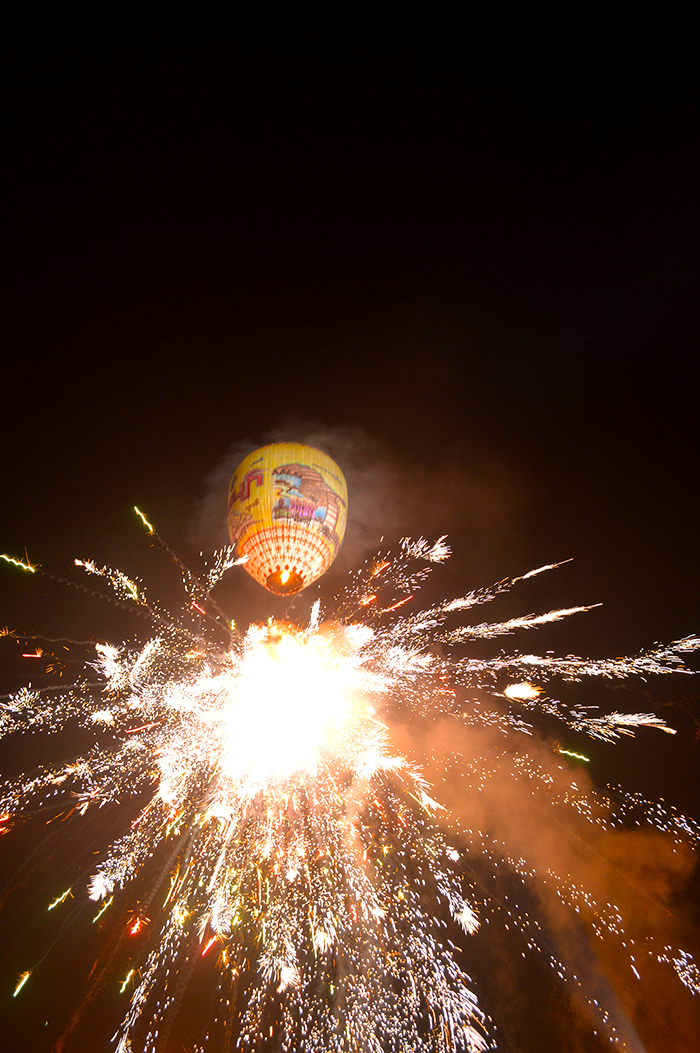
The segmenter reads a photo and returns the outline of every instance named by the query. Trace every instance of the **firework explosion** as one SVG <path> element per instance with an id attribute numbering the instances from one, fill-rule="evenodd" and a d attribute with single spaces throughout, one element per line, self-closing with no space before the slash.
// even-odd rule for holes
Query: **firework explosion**
<path id="1" fill-rule="evenodd" d="M 398 554 L 384 553 L 357 572 L 326 613 L 316 603 L 306 627 L 271 621 L 241 634 L 212 598 L 212 588 L 237 561 L 229 547 L 219 552 L 201 581 L 179 562 L 186 590 L 185 616 L 176 618 L 148 600 L 140 582 L 86 560 L 75 560 L 81 570 L 110 582 L 119 601 L 136 605 L 152 619 L 156 632 L 143 647 L 96 645 L 83 675 L 68 691 L 24 689 L 2 701 L 0 732 L 58 732 L 71 723 L 110 736 L 73 763 L 46 767 L 2 786 L 0 809 L 6 829 L 14 817 L 47 809 L 57 817 L 119 805 L 123 828 L 85 882 L 57 892 L 48 909 L 59 911 L 79 895 L 118 932 L 99 975 L 110 972 L 124 940 L 143 938 L 143 954 L 119 982 L 131 1001 L 115 1040 L 117 1053 L 163 1051 L 201 958 L 217 959 L 216 996 L 195 1048 L 198 1053 L 216 1050 L 401 1051 L 487 1050 L 495 1047 L 494 1026 L 481 1010 L 448 930 L 460 925 L 466 939 L 501 908 L 481 888 L 465 879 L 459 856 L 472 854 L 508 870 L 527 887 L 550 883 L 562 905 L 604 939 L 617 941 L 636 977 L 651 963 L 674 973 L 693 994 L 700 994 L 700 971 L 681 946 L 633 939 L 616 904 L 539 859 L 535 845 L 500 842 L 440 796 L 438 766 L 428 774 L 399 756 L 385 719 L 389 705 L 417 720 L 446 714 L 469 734 L 531 735 L 530 715 L 539 711 L 595 738 L 610 742 L 643 726 L 674 733 L 655 713 L 608 713 L 555 700 L 544 690 L 550 682 L 688 672 L 681 656 L 700 648 L 700 637 L 690 637 L 633 657 L 598 661 L 516 653 L 483 660 L 464 655 L 465 644 L 533 628 L 590 608 L 576 607 L 494 622 L 453 626 L 454 619 L 555 564 L 410 614 L 405 609 L 431 568 L 450 555 L 444 540 L 403 540 Z M 614 798 L 579 789 L 572 778 L 559 783 L 527 753 L 500 750 L 491 764 L 484 758 L 449 760 L 477 792 L 507 763 L 521 784 L 534 783 L 580 841 L 636 821 L 665 832 L 679 852 L 697 846 L 700 830 L 693 821 L 633 794 Z M 576 992 L 609 1040 L 634 1049 L 634 1039 L 574 968 L 551 952 L 539 921 L 515 906 L 507 914 L 526 941 Z M 30 968 L 19 976 L 15 995 L 33 978 Z M 450 826 L 462 850 L 450 846 L 443 831 Z"/>

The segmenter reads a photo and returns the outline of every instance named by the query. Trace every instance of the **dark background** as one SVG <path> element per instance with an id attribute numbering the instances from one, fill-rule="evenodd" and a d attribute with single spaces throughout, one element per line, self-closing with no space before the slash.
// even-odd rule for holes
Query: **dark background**
<path id="1" fill-rule="evenodd" d="M 484 26 L 402 20 L 370 25 L 270 15 L 259 23 L 88 24 L 78 19 L 18 26 L 6 56 L 4 98 L 2 380 L 2 549 L 65 576 L 74 556 L 89 556 L 147 577 L 153 593 L 174 591 L 170 567 L 157 563 L 131 510 L 137 503 L 187 562 L 220 539 L 226 475 L 245 443 L 316 436 L 347 472 L 352 510 L 346 545 L 328 589 L 385 536 L 387 545 L 406 533 L 447 534 L 456 555 L 425 595 L 455 593 L 570 556 L 575 561 L 525 590 L 508 614 L 601 601 L 605 606 L 526 645 L 598 655 L 626 653 L 700 629 L 697 545 L 697 340 L 699 328 L 698 92 L 686 26 L 559 26 L 525 20 Z M 697 813 L 697 690 L 688 677 L 606 698 L 612 708 L 658 708 L 681 732 L 598 753 L 595 779 L 626 782 Z M 123 615 L 7 567 L 0 571 L 0 623 L 21 631 L 104 639 L 123 630 Z M 283 612 L 241 573 L 221 600 L 239 620 Z M 4 693 L 28 678 L 13 651 L 0 656 Z"/>

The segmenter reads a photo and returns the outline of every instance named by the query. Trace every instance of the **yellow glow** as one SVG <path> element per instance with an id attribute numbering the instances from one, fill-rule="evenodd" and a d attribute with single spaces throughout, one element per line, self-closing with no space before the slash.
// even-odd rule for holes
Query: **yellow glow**
<path id="1" fill-rule="evenodd" d="M 151 533 L 155 533 L 155 529 L 149 522 L 140 510 L 134 505 L 134 510 L 140 518 L 149 531 Z"/>
<path id="2" fill-rule="evenodd" d="M 506 687 L 503 693 L 508 698 L 514 700 L 531 700 L 537 698 L 542 691 L 542 688 L 527 682 L 512 684 Z"/>
<path id="3" fill-rule="evenodd" d="M 290 577 L 290 571 L 286 569 L 281 572 L 280 577 L 280 581 L 282 585 L 286 584 Z"/>
<path id="4" fill-rule="evenodd" d="M 33 573 L 36 571 L 37 567 L 29 563 L 28 558 L 26 562 L 16 559 L 5 554 L 0 554 L 0 558 L 13 565 L 20 568 Z"/>
<path id="5" fill-rule="evenodd" d="M 29 978 L 31 974 L 28 970 L 21 975 L 18 983 L 13 993 L 13 997 L 16 997 Z"/>

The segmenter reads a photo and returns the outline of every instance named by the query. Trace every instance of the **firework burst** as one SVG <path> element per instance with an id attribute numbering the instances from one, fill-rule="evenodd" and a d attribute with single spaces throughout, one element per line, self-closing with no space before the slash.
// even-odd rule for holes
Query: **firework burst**
<path id="1" fill-rule="evenodd" d="M 306 627 L 272 621 L 241 634 L 211 597 L 212 588 L 237 561 L 231 548 L 217 554 L 202 581 L 182 566 L 187 611 L 201 614 L 200 630 L 149 602 L 141 582 L 87 560 L 75 561 L 82 571 L 109 582 L 119 600 L 148 612 L 157 631 L 143 646 L 97 644 L 81 679 L 60 693 L 25 688 L 1 702 L 0 732 L 56 732 L 70 723 L 109 731 L 110 745 L 99 744 L 71 764 L 50 765 L 2 786 L 0 809 L 6 829 L 15 817 L 40 808 L 62 816 L 118 805 L 127 818 L 85 884 L 56 894 L 48 909 L 59 911 L 76 896 L 93 905 L 92 922 L 111 914 L 120 934 L 103 967 L 109 971 L 127 937 L 143 939 L 143 954 L 119 985 L 132 996 L 115 1041 L 117 1053 L 165 1051 L 190 980 L 204 957 L 217 960 L 216 995 L 196 1050 L 420 1051 L 481 1050 L 494 1047 L 494 1033 L 446 931 L 459 925 L 466 940 L 495 910 L 493 901 L 465 876 L 459 857 L 466 851 L 505 867 L 525 885 L 550 884 L 562 905 L 588 922 L 597 935 L 618 939 L 636 976 L 649 960 L 672 971 L 691 992 L 700 994 L 700 975 L 691 955 L 678 945 L 637 945 L 625 938 L 624 919 L 602 894 L 541 863 L 525 844 L 501 843 L 431 787 L 441 777 L 403 759 L 386 721 L 389 705 L 416 719 L 447 715 L 467 734 L 531 734 L 530 716 L 538 711 L 596 739 L 611 741 L 644 726 L 674 732 L 656 713 L 608 713 L 550 698 L 549 682 L 687 672 L 682 656 L 699 648 L 694 636 L 631 657 L 598 661 L 514 653 L 481 660 L 464 654 L 469 642 L 512 634 L 590 609 L 577 607 L 497 621 L 453 626 L 451 621 L 551 565 L 415 612 L 404 610 L 432 567 L 450 556 L 444 537 L 435 542 L 403 540 L 397 553 L 383 553 L 356 573 L 326 613 L 316 604 Z M 533 784 L 576 833 L 616 829 L 635 811 L 684 849 L 697 844 L 700 829 L 691 819 L 629 795 L 615 799 L 580 790 L 572 779 L 559 784 L 528 753 L 498 752 L 471 761 L 454 749 L 446 766 L 459 762 L 460 777 L 478 789 L 507 762 L 521 785 Z M 511 916 L 530 949 L 544 955 L 561 977 L 579 990 L 602 1030 L 623 1046 L 630 1039 L 612 1009 L 585 991 L 584 978 L 547 948 L 539 921 L 515 909 Z M 22 972 L 15 995 L 31 981 L 32 969 Z M 449 827 L 463 850 L 450 846 L 444 831 Z M 43 573 L 27 561 L 10 560 L 26 570 Z M 465 706 L 465 690 L 479 697 Z"/>

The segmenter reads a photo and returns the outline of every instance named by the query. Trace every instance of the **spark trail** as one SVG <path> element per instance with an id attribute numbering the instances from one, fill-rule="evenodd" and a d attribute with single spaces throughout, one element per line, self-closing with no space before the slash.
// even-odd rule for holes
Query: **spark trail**
<path id="1" fill-rule="evenodd" d="M 496 909 L 479 884 L 468 883 L 445 826 L 473 852 L 510 870 L 526 886 L 550 883 L 564 907 L 589 921 L 596 934 L 624 945 L 636 976 L 647 959 L 672 971 L 692 993 L 700 993 L 700 973 L 689 951 L 667 943 L 631 951 L 618 910 L 563 874 L 527 859 L 528 846 L 503 844 L 448 811 L 420 768 L 399 755 L 385 715 L 390 704 L 416 719 L 441 715 L 457 720 L 464 733 L 531 734 L 527 718 L 539 711 L 598 740 L 611 741 L 642 726 L 673 732 L 655 713 L 608 713 L 551 699 L 544 688 L 552 681 L 688 673 L 682 657 L 700 648 L 700 638 L 690 637 L 626 658 L 598 660 L 515 654 L 480 660 L 463 654 L 468 642 L 530 629 L 590 609 L 577 607 L 474 625 L 450 626 L 451 618 L 493 599 L 522 580 L 558 566 L 554 564 L 409 614 L 405 611 L 431 568 L 451 554 L 444 540 L 403 540 L 398 553 L 383 553 L 356 574 L 325 615 L 316 603 L 307 627 L 271 622 L 240 634 L 209 594 L 236 561 L 231 548 L 217 553 L 203 581 L 183 567 L 184 613 L 175 617 L 147 599 L 143 584 L 88 560 L 75 560 L 80 569 L 109 583 L 119 600 L 149 614 L 157 632 L 142 646 L 97 644 L 82 676 L 67 690 L 23 689 L 0 702 L 0 734 L 57 732 L 70 725 L 109 729 L 110 739 L 69 764 L 49 765 L 0 787 L 4 828 L 27 812 L 84 815 L 107 806 L 124 810 L 122 829 L 92 873 L 85 894 L 96 904 L 89 921 L 122 927 L 117 943 L 131 937 L 142 940 L 139 963 L 113 981 L 132 996 L 115 1041 L 117 1053 L 164 1051 L 191 978 L 207 959 L 217 959 L 217 994 L 195 1050 L 372 1051 L 477 1051 L 495 1048 L 494 1033 L 445 929 L 459 925 L 466 941 Z M 613 798 L 559 785 L 528 755 L 509 753 L 509 762 L 523 785 L 534 784 L 581 839 L 620 826 L 631 811 L 684 847 L 697 845 L 700 830 L 694 821 L 630 794 Z M 610 1040 L 624 1046 L 629 1038 L 612 1010 L 587 993 L 575 969 L 550 951 L 538 920 L 517 909 L 509 915 L 532 951 L 541 953 L 581 998 Z M 498 761 L 461 759 L 461 768 L 475 786 L 486 784 Z M 56 913 L 79 892 L 74 880 L 48 904 Z M 29 987 L 32 969 L 21 973 L 14 995 Z M 104 962 L 108 971 L 120 955 L 116 944 Z M 201 629 L 192 628 L 192 607 L 202 614 Z M 466 704 L 463 693 L 476 691 L 482 701 Z"/>

